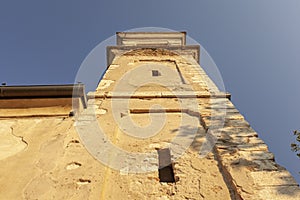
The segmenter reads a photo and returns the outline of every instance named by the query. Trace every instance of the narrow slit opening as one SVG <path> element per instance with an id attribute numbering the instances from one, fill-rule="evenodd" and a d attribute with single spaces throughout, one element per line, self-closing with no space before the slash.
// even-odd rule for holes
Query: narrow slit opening
<path id="1" fill-rule="evenodd" d="M 166 148 L 164 149 L 158 149 L 159 164 L 159 168 L 158 170 L 159 174 L 159 178 L 160 182 L 174 183 L 175 181 L 174 171 L 171 159 L 170 149 Z"/>

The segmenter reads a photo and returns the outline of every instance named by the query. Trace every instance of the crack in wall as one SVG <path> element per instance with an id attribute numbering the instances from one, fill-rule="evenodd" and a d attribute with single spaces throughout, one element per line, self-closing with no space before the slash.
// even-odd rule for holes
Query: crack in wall
<path id="1" fill-rule="evenodd" d="M 24 149 L 28 146 L 28 145 L 27 141 L 25 141 L 23 136 L 19 136 L 15 134 L 14 135 L 14 131 L 13 127 L 10 127 L 11 131 L 11 134 L 15 137 L 20 139 L 22 143 L 23 142 L 26 146 Z"/>

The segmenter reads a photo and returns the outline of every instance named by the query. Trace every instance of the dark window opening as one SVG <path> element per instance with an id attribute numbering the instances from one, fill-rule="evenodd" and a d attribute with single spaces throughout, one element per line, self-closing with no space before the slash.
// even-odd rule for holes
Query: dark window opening
<path id="1" fill-rule="evenodd" d="M 157 70 L 152 70 L 152 76 L 161 76 L 161 73 Z"/>
<path id="2" fill-rule="evenodd" d="M 171 160 L 171 158 L 170 149 L 166 148 L 167 149 L 160 149 L 158 150 L 159 162 L 159 167 L 158 172 L 159 170 L 159 176 L 160 182 L 169 182 L 174 183 L 175 181 L 173 166 Z"/>

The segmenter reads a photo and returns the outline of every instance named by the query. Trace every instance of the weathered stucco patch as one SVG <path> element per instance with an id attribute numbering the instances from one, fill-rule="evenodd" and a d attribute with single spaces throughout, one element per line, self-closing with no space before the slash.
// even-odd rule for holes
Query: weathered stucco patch
<path id="1" fill-rule="evenodd" d="M 0 160 L 1 160 L 14 155 L 24 150 L 27 146 L 27 144 L 25 140 L 21 136 L 17 136 L 13 129 L 12 124 L 13 126 L 13 122 L 11 123 L 6 123 L 1 125 L 0 128 Z"/>

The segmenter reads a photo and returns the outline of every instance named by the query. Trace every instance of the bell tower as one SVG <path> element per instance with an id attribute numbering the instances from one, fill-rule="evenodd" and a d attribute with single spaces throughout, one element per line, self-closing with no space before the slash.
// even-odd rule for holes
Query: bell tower
<path id="1" fill-rule="evenodd" d="M 121 200 L 126 199 L 135 200 L 148 199 L 159 200 L 204 199 L 209 200 L 230 199 L 265 200 L 300 199 L 300 192 L 298 184 L 286 169 L 276 163 L 274 156 L 258 135 L 230 101 L 230 94 L 219 90 L 200 65 L 200 47 L 196 45 L 186 45 L 186 32 L 118 32 L 116 46 L 107 46 L 107 68 L 95 91 L 85 94 L 84 84 L 29 86 L 0 86 L 0 199 L 58 199 Z"/>
<path id="2" fill-rule="evenodd" d="M 95 129 L 87 126 L 82 128 L 82 136 L 84 145 L 93 156 L 106 166 L 104 178 L 101 183 L 101 194 L 103 199 L 139 199 L 147 198 L 154 199 L 294 199 L 300 196 L 299 187 L 289 172 L 275 162 L 274 155 L 269 151 L 267 146 L 230 101 L 230 94 L 220 91 L 199 64 L 200 54 L 200 47 L 196 45 L 186 45 L 186 32 L 117 32 L 117 45 L 107 47 L 107 69 L 95 92 L 88 93 L 89 106 L 95 108 L 93 111 L 85 110 L 81 116 L 84 119 L 92 115 L 91 111 L 96 113 L 96 120 L 100 126 Z M 89 133 L 89 138 L 85 138 L 86 132 L 98 132 L 97 137 Z M 94 150 L 98 146 L 102 146 L 100 150 Z"/>

